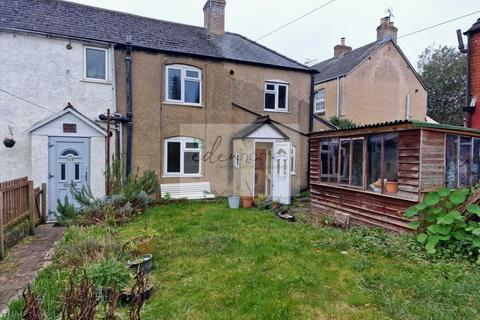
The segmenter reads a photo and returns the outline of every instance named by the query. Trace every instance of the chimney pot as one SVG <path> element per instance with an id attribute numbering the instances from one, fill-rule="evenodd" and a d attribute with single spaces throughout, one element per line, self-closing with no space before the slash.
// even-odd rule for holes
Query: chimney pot
<path id="1" fill-rule="evenodd" d="M 338 57 L 343 54 L 352 51 L 352 47 L 346 45 L 346 42 L 345 37 L 342 37 L 339 45 L 336 45 L 334 48 L 334 57 Z"/>
<path id="2" fill-rule="evenodd" d="M 219 35 L 223 35 L 225 32 L 225 14 L 226 0 L 207 0 L 203 8 L 204 12 L 204 26 L 210 33 Z"/>
<path id="3" fill-rule="evenodd" d="M 377 28 L 377 40 L 390 39 L 394 41 L 395 43 L 397 42 L 397 38 L 398 30 L 394 25 L 395 24 L 391 21 L 389 16 L 380 19 L 380 24 Z"/>

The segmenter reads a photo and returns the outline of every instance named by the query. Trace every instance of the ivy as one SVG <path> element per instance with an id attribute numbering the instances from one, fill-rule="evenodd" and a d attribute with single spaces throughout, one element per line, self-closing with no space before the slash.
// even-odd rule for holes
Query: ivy
<path id="1" fill-rule="evenodd" d="M 480 216 L 480 205 L 470 204 L 466 206 L 467 213 L 463 215 L 458 209 L 468 198 L 472 193 L 476 192 L 476 188 L 466 188 L 454 190 L 446 188 L 442 188 L 437 191 L 427 194 L 422 202 L 407 209 L 404 216 L 409 219 L 413 219 L 408 226 L 418 232 L 416 239 L 419 243 L 423 244 L 427 253 L 433 255 L 443 248 L 453 245 L 460 247 L 464 257 L 471 259 L 473 256 L 480 265 L 480 223 L 477 221 Z"/>

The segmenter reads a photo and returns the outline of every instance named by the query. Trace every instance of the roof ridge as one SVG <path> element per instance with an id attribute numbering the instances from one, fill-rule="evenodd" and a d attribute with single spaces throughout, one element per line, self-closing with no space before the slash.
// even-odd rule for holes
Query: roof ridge
<path id="1" fill-rule="evenodd" d="M 192 27 L 200 29 L 205 29 L 205 28 L 201 26 L 184 23 L 167 20 L 147 16 L 143 16 L 139 14 L 130 13 L 125 11 L 116 10 L 102 7 L 80 3 L 68 0 L 47 0 L 62 3 L 64 3 L 75 6 L 79 6 L 98 10 L 129 16 L 139 18 L 146 19 L 159 22 L 168 23 L 184 26 Z"/>
<path id="2" fill-rule="evenodd" d="M 263 45 L 247 37 L 237 33 L 231 32 L 227 32 L 229 33 L 240 37 L 263 48 L 286 59 L 299 65 L 304 68 L 311 69 L 309 70 L 315 71 L 310 67 L 308 67 L 308 66 L 301 63 L 296 60 L 289 57 L 277 51 Z"/>

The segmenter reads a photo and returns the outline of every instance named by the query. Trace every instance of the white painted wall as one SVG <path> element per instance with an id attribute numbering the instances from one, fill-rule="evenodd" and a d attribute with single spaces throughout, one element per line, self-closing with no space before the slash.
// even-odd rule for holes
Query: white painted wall
<path id="1" fill-rule="evenodd" d="M 93 120 L 108 108 L 115 112 L 114 93 L 114 66 L 112 57 L 110 58 L 110 83 L 96 83 L 83 80 L 83 43 L 71 40 L 72 50 L 67 49 L 68 40 L 16 33 L 0 32 L 0 59 L 2 63 L 0 69 L 0 140 L 0 181 L 26 176 L 34 179 L 35 186 L 47 181 L 48 144 L 45 136 L 30 137 L 27 131 L 34 124 L 64 109 L 69 102 L 82 114 Z M 104 167 L 104 138 L 92 138 L 91 160 L 98 168 Z M 96 194 L 102 194 L 104 181 L 100 175 L 102 170 L 97 170 L 92 178 L 92 188 Z M 8 125 L 13 127 L 14 138 L 17 142 L 14 148 L 8 149 L 3 146 L 3 138 L 9 134 Z M 18 97 L 5 94 L 1 90 L 8 91 Z M 34 104 L 50 110 L 45 110 L 32 104 Z M 114 54 L 110 51 L 110 57 Z"/>

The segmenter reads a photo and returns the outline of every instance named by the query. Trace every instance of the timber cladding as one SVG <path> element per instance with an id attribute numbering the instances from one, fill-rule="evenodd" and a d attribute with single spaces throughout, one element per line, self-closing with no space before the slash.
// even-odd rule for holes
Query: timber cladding
<path id="1" fill-rule="evenodd" d="M 355 225 L 378 226 L 393 231 L 404 232 L 409 230 L 407 226 L 409 221 L 403 217 L 403 212 L 409 207 L 417 203 L 415 201 L 407 200 L 366 192 L 361 192 L 354 190 L 340 187 L 323 185 L 323 184 L 312 183 L 311 188 L 311 203 L 314 210 L 323 213 L 334 215 L 350 215 L 350 224 Z"/>

